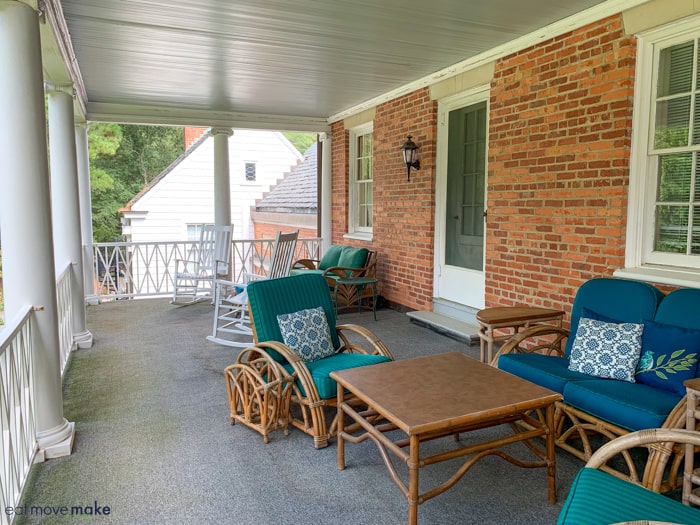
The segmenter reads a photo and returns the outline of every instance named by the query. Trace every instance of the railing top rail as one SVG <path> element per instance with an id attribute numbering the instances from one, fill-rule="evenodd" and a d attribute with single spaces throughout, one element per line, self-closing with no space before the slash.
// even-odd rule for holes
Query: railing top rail
<path id="1" fill-rule="evenodd" d="M 4 328 L 0 330 L 0 354 L 5 351 L 11 341 L 15 338 L 29 318 L 33 309 L 33 307 L 29 305 L 25 305 L 4 327 Z"/>

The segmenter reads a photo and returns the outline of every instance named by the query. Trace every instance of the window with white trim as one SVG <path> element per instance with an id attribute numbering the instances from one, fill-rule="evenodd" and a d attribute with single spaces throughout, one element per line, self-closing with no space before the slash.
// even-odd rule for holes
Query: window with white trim
<path id="1" fill-rule="evenodd" d="M 349 233 L 371 234 L 373 225 L 373 127 L 371 123 L 350 130 L 350 163 L 349 170 L 350 174 Z"/>
<path id="2" fill-rule="evenodd" d="M 245 180 L 250 182 L 255 181 L 256 181 L 256 163 L 254 162 L 245 162 Z"/>
<path id="3" fill-rule="evenodd" d="M 635 120 L 630 187 L 630 209 L 627 241 L 626 264 L 628 268 L 643 268 L 652 272 L 677 271 L 698 275 L 700 268 L 700 21 L 682 30 L 678 25 L 662 30 L 656 30 L 640 39 L 635 104 Z"/>

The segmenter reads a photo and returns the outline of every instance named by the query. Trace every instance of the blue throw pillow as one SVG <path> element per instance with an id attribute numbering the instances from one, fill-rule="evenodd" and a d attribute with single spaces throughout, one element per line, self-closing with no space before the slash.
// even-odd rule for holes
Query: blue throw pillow
<path id="1" fill-rule="evenodd" d="M 581 317 L 579 323 L 569 358 L 569 369 L 578 372 L 598 377 L 622 380 L 635 383 L 635 372 L 640 356 L 643 325 L 632 323 L 612 323 Z"/>
<path id="2" fill-rule="evenodd" d="M 315 361 L 334 354 L 335 352 L 326 316 L 322 307 L 318 307 L 287 314 L 277 315 L 277 320 L 284 343 L 288 346 L 305 362 Z"/>
<path id="3" fill-rule="evenodd" d="M 636 374 L 636 380 L 640 383 L 659 388 L 684 396 L 686 392 L 683 382 L 696 376 L 700 351 L 700 330 L 695 330 L 664 324 L 649 320 L 644 320 L 644 327 L 642 339 L 642 352 Z"/>

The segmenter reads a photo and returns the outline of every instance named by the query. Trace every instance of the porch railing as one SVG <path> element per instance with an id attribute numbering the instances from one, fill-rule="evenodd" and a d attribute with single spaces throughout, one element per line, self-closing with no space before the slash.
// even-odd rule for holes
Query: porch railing
<path id="1" fill-rule="evenodd" d="M 11 516 L 5 512 L 6 507 L 15 507 L 19 502 L 23 489 L 37 450 L 36 429 L 34 407 L 33 362 L 32 334 L 33 314 L 31 308 L 27 307 L 0 332 L 0 419 L 2 427 L 0 442 L 3 452 L 0 458 L 0 524 L 12 523 Z"/>
<path id="2" fill-rule="evenodd" d="M 61 376 L 63 376 L 68 360 L 70 353 L 75 347 L 73 338 L 74 330 L 74 317 L 72 295 L 72 283 L 73 275 L 71 271 L 71 266 L 68 266 L 61 275 L 57 278 L 57 308 L 59 331 L 59 341 L 60 363 Z"/>
<path id="3" fill-rule="evenodd" d="M 98 243 L 94 245 L 95 293 L 102 299 L 112 298 L 121 299 L 153 296 L 166 296 L 172 294 L 176 259 L 186 259 L 197 250 L 197 241 L 178 242 L 128 242 Z M 251 240 L 233 240 L 232 245 L 232 279 L 237 282 L 242 282 L 245 273 L 251 272 L 265 275 L 275 239 L 253 239 Z M 320 250 L 320 238 L 315 238 L 299 239 L 296 250 L 296 259 L 307 258 L 318 258 Z"/>

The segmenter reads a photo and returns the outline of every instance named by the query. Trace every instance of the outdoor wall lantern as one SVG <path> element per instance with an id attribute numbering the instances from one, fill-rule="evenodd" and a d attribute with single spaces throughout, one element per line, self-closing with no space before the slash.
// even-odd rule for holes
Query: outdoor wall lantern
<path id="1" fill-rule="evenodd" d="M 420 163 L 418 157 L 418 146 L 411 140 L 413 135 L 408 135 L 407 139 L 401 148 L 403 159 L 407 167 L 407 177 L 410 182 L 410 173 L 411 167 L 418 171 L 420 168 Z"/>

